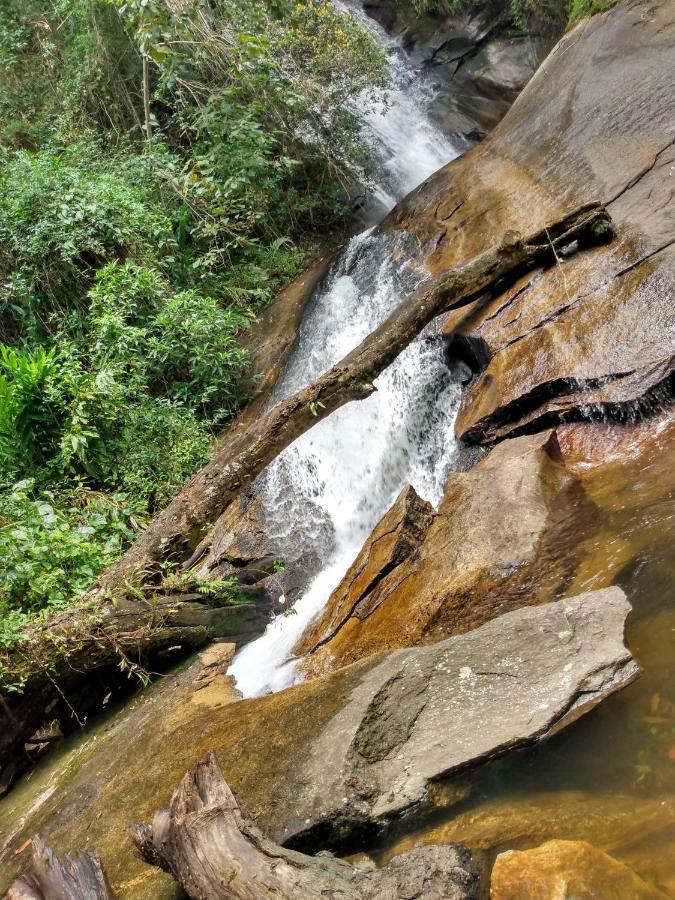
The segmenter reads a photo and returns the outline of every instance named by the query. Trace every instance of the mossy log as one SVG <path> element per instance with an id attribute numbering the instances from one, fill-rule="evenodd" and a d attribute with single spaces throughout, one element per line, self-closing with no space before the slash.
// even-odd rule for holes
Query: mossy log
<path id="1" fill-rule="evenodd" d="M 32 839 L 33 855 L 31 873 L 22 876 L 14 882 L 5 896 L 5 900 L 115 900 L 98 857 L 90 852 L 81 850 L 58 857 L 38 836 Z"/>
<path id="2" fill-rule="evenodd" d="M 313 857 L 283 848 L 264 836 L 244 812 L 226 782 L 214 756 L 211 752 L 193 773 L 186 774 L 173 794 L 169 808 L 156 811 L 151 825 L 131 825 L 132 838 L 143 859 L 173 875 L 189 897 L 196 900 L 243 900 L 274 898 L 281 900 L 309 900 L 338 897 L 343 900 L 395 900 L 416 896 L 434 900 L 475 900 L 480 896 L 480 879 L 469 851 L 460 845 L 440 845 L 416 848 L 397 857 L 382 869 L 360 869 L 325 852 Z"/>
<path id="3" fill-rule="evenodd" d="M 49 715 L 53 704 L 69 704 L 69 691 L 98 669 L 132 648 L 136 659 L 168 643 L 201 643 L 209 634 L 202 621 L 184 622 L 185 607 L 178 606 L 179 623 L 174 620 L 172 599 L 158 600 L 157 589 L 168 562 L 186 568 L 207 549 L 209 529 L 225 508 L 294 440 L 344 404 L 367 397 L 375 391 L 374 380 L 434 319 L 450 310 L 468 305 L 490 291 L 499 291 L 504 283 L 538 260 L 556 261 L 555 249 L 577 242 L 580 247 L 607 239 L 612 233 L 610 216 L 600 204 L 587 204 L 524 238 L 513 231 L 505 234 L 500 244 L 427 283 L 407 297 L 379 327 L 341 361 L 309 385 L 276 405 L 202 468 L 115 565 L 111 567 L 73 609 L 28 629 L 24 641 L 0 659 L 0 673 L 5 684 L 23 684 L 21 693 L 0 693 L 0 768 L 6 765 Z"/>

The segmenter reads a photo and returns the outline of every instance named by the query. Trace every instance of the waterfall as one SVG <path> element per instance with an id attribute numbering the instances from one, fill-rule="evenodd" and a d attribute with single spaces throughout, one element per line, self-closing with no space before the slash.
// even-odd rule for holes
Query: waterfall
<path id="1" fill-rule="evenodd" d="M 375 381 L 377 391 L 367 399 L 344 406 L 296 440 L 261 476 L 266 527 L 271 537 L 288 540 L 295 532 L 301 532 L 303 542 L 314 543 L 323 564 L 290 613 L 276 617 L 262 637 L 240 650 L 230 669 L 240 691 L 247 697 L 286 687 L 297 678 L 291 650 L 309 621 L 319 613 L 376 524 L 408 482 L 426 499 L 437 505 L 456 454 L 452 429 L 461 390 L 445 366 L 442 341 L 430 326 Z M 351 240 L 309 302 L 291 354 L 270 402 L 275 402 L 305 386 L 361 342 L 422 279 L 405 264 L 415 248 L 408 236 L 368 229 Z M 432 95 L 423 77 L 376 25 L 369 24 L 378 39 L 389 44 L 392 88 L 388 101 L 369 109 L 363 131 L 377 164 L 376 185 L 367 204 L 367 214 L 382 216 L 403 196 L 459 153 L 430 122 L 424 111 Z"/>

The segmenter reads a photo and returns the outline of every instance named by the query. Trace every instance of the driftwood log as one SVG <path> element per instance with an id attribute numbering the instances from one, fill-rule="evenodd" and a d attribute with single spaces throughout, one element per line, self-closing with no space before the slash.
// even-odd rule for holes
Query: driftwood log
<path id="1" fill-rule="evenodd" d="M 172 796 L 170 808 L 156 811 L 151 825 L 131 825 L 132 839 L 144 860 L 170 873 L 193 900 L 331 900 L 394 900 L 421 896 L 428 900 L 479 900 L 480 878 L 469 851 L 460 845 L 439 845 L 416 848 L 395 858 L 381 870 L 358 868 L 325 852 L 313 857 L 283 848 L 265 837 L 243 811 L 226 782 L 214 756 L 211 752 L 193 773 L 187 773 Z"/>
<path id="2" fill-rule="evenodd" d="M 32 839 L 33 854 L 32 873 L 22 876 L 14 882 L 5 896 L 5 900 L 115 900 L 98 857 L 90 852 L 81 850 L 59 857 L 37 836 Z"/>
<path id="3" fill-rule="evenodd" d="M 170 562 L 187 568 L 199 556 L 210 527 L 227 506 L 296 438 L 347 402 L 365 398 L 375 391 L 374 380 L 432 320 L 452 309 L 469 304 L 539 259 L 555 258 L 555 250 L 577 240 L 580 247 L 611 237 L 611 219 L 601 204 L 588 204 L 524 238 L 514 232 L 507 233 L 500 244 L 422 286 L 405 299 L 391 315 L 350 354 L 305 388 L 275 406 L 206 465 L 134 543 L 122 559 L 109 569 L 73 609 L 32 627 L 23 642 L 0 658 L 4 683 L 22 684 L 22 693 L 0 694 L 0 769 L 9 764 L 57 704 L 69 706 L 71 686 L 82 682 L 94 671 L 117 660 L 133 648 L 134 658 L 141 659 L 144 653 L 172 643 L 200 644 L 215 632 L 203 620 L 209 618 L 198 598 L 187 607 L 158 594 L 164 566 Z"/>

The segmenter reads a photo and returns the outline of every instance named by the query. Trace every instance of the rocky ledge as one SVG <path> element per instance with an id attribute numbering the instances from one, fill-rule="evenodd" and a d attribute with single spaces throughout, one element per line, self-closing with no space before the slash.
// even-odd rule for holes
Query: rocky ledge
<path id="1" fill-rule="evenodd" d="M 560 41 L 488 139 L 434 175 L 393 210 L 384 227 L 405 229 L 419 236 L 423 248 L 417 263 L 432 272 L 444 271 L 492 245 L 496 236 L 511 228 L 523 233 L 590 198 L 606 202 L 619 234 L 613 244 L 531 271 L 477 302 L 473 310 L 449 316 L 444 329 L 453 353 L 463 355 L 474 376 L 464 396 L 456 425 L 457 436 L 485 444 L 602 412 L 620 418 L 651 410 L 671 394 L 675 353 L 675 322 L 671 310 L 675 287 L 675 206 L 673 200 L 675 162 L 675 79 L 675 5 L 648 0 L 626 0 L 605 13 L 583 21 Z"/>
<path id="2" fill-rule="evenodd" d="M 423 801 L 429 784 L 440 776 L 475 764 L 511 748 L 538 741 L 565 726 L 636 677 L 639 668 L 624 645 L 624 623 L 630 608 L 621 590 L 613 588 L 542 606 L 511 612 L 469 633 L 426 647 L 405 649 L 374 657 L 330 675 L 261 699 L 234 702 L 220 664 L 228 658 L 227 648 L 174 679 L 166 681 L 117 721 L 90 736 L 85 746 L 45 761 L 30 781 L 19 786 L 0 804 L 0 823 L 8 836 L 0 855 L 2 878 L 10 881 L 20 861 L 15 853 L 36 830 L 59 852 L 79 847 L 97 849 L 113 885 L 129 899 L 147 897 L 150 884 L 158 900 L 175 896 L 164 875 L 147 868 L 134 856 L 126 831 L 129 820 L 149 819 L 159 803 L 165 802 L 186 769 L 213 747 L 227 780 L 258 824 L 278 842 L 314 850 L 375 828 Z"/>

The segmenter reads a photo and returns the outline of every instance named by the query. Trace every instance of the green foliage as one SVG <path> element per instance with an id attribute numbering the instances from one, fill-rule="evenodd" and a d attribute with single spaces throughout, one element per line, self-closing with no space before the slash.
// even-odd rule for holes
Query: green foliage
<path id="1" fill-rule="evenodd" d="M 114 10 L 107 0 L 4 0 L 0 6 L 0 147 L 34 149 L 54 137 L 64 140 L 77 135 L 83 128 L 112 129 L 114 134 L 125 133 L 138 119 L 134 99 L 129 90 L 140 70 L 140 61 Z"/>
<path id="2" fill-rule="evenodd" d="M 369 32 L 327 0 L 129 0 L 5 0 L 0 6 L 0 559 L 0 648 L 17 640 L 27 617 L 59 608 L 76 599 L 133 538 L 133 525 L 162 509 L 207 457 L 215 431 L 241 407 L 248 359 L 239 342 L 240 333 L 277 291 L 300 271 L 318 239 L 346 223 L 353 185 L 366 177 L 368 157 L 359 139 L 359 113 L 367 94 L 385 86 L 386 59 Z M 153 140 L 146 140 L 144 97 L 149 102 Z"/>
<path id="3" fill-rule="evenodd" d="M 570 25 L 587 16 L 595 15 L 597 13 L 603 12 L 613 7 L 619 0 L 571 0 L 571 4 L 569 20 Z"/>
<path id="4" fill-rule="evenodd" d="M 192 410 L 155 399 L 150 399 L 129 408 L 124 417 L 124 424 L 118 435 L 111 434 L 97 461 L 106 483 L 120 487 L 128 496 L 134 498 L 134 507 L 153 515 L 170 502 L 197 469 L 208 461 L 212 433 L 208 425 L 200 421 Z"/>
<path id="5" fill-rule="evenodd" d="M 560 33 L 559 29 L 564 29 L 565 25 L 571 26 L 584 17 L 608 10 L 619 0 L 508 0 L 514 23 L 525 32 L 538 33 L 549 31 Z M 476 8 L 487 9 L 503 6 L 498 0 L 412 0 L 415 11 L 420 15 L 431 13 L 459 13 Z"/>
<path id="6" fill-rule="evenodd" d="M 90 295 L 91 307 L 84 324 L 84 344 L 92 348 L 92 363 L 101 371 L 105 370 L 118 380 L 125 380 L 134 394 L 163 397 L 198 409 L 202 415 L 224 419 L 236 411 L 242 399 L 238 392 L 238 378 L 246 370 L 247 356 L 236 341 L 237 331 L 248 323 L 250 317 L 237 306 L 222 307 L 212 298 L 203 296 L 193 289 L 172 294 L 158 271 L 128 263 L 113 263 L 99 271 L 96 283 Z"/>
<path id="7" fill-rule="evenodd" d="M 0 615 L 13 611 L 24 613 L 63 608 L 89 587 L 102 567 L 115 560 L 133 537 L 131 514 L 124 497 L 107 497 L 80 492 L 75 499 L 49 492 L 35 493 L 33 481 L 24 480 L 0 497 L 0 555 L 4 561 L 0 587 Z"/>
<path id="8" fill-rule="evenodd" d="M 133 180 L 112 161 L 100 171 L 100 147 L 94 142 L 77 144 L 66 150 L 48 150 L 33 154 L 23 151 L 10 158 L 0 172 L 0 308 L 5 336 L 10 332 L 38 336 L 54 326 L 54 320 L 61 321 L 73 306 L 83 306 L 95 270 L 109 261 L 119 258 L 170 258 L 175 246 L 171 219 L 148 188 Z"/>

